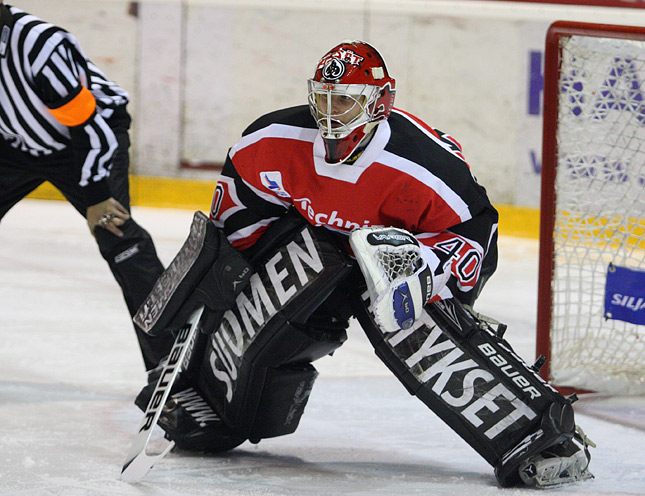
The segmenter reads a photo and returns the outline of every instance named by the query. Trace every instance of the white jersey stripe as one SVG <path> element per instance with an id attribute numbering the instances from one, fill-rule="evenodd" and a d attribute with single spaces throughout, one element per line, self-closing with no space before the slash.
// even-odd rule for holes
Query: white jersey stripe
<path id="1" fill-rule="evenodd" d="M 23 100 L 18 92 L 18 88 L 10 74 L 7 74 L 4 78 L 7 94 L 11 101 L 6 108 L 14 132 L 22 137 L 22 140 L 29 149 L 37 152 L 52 153 L 36 140 L 33 136 L 41 137 L 43 141 L 49 140 L 54 141 L 48 132 L 43 129 L 36 119 L 34 119 L 28 104 L 32 104 L 30 100 Z M 33 91 L 26 83 L 19 70 L 20 78 L 19 83 L 30 98 L 34 97 Z M 25 123 L 29 128 L 25 128 L 18 116 L 20 116 Z"/>
<path id="2" fill-rule="evenodd" d="M 454 191 L 441 179 L 422 166 L 395 154 L 383 150 L 378 161 L 384 165 L 403 172 L 425 184 L 437 193 L 450 207 L 459 217 L 463 223 L 473 217 L 472 216 L 467 205 L 461 197 Z"/>
<path id="3" fill-rule="evenodd" d="M 63 40 L 65 37 L 65 33 L 59 31 L 50 36 L 46 42 L 31 66 L 31 68 L 34 74 L 38 74 L 51 57 L 52 53 Z M 52 27 L 52 25 L 46 23 L 40 25 L 32 30 L 39 34 Z M 34 45 L 37 38 L 33 38 Z M 28 33 L 31 37 L 32 32 Z M 29 53 L 30 50 L 25 53 Z"/>
<path id="4" fill-rule="evenodd" d="M 71 71 L 66 64 L 70 63 L 61 57 L 59 53 L 54 53 L 51 57 L 51 61 L 55 64 L 57 68 L 66 79 L 71 87 L 78 87 L 78 82 Z"/>
<path id="5" fill-rule="evenodd" d="M 258 230 L 269 225 L 280 218 L 278 217 L 270 217 L 262 220 L 258 222 L 247 226 L 227 236 L 229 242 L 233 243 L 238 240 L 245 239 L 249 237 Z"/>
<path id="6" fill-rule="evenodd" d="M 90 139 L 91 150 L 86 157 L 82 167 L 81 180 L 79 183 L 82 187 L 87 185 L 92 174 L 91 170 L 98 157 L 100 142 L 97 134 L 91 126 L 85 126 L 85 129 Z M 97 178 L 101 178 L 105 176 L 105 171 L 101 169 L 100 174 L 97 174 Z"/>
<path id="7" fill-rule="evenodd" d="M 231 159 L 239 151 L 265 138 L 284 138 L 313 143 L 318 133 L 318 129 L 311 129 L 279 124 L 274 124 L 249 134 L 243 137 L 236 145 L 231 148 L 230 155 Z"/>
<path id="8" fill-rule="evenodd" d="M 100 130 L 108 143 L 107 150 L 102 147 L 99 142 L 98 147 L 103 151 L 103 155 L 98 161 L 98 165 L 96 177 L 99 178 L 109 175 L 109 167 L 113 155 L 116 151 L 118 147 L 118 143 L 115 134 L 102 117 L 98 116 L 94 121 L 96 125 Z"/>

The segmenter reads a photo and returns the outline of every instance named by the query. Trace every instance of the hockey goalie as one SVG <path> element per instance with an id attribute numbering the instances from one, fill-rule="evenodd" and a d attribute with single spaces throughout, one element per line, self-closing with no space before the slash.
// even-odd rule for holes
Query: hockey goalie
<path id="1" fill-rule="evenodd" d="M 142 432 L 156 422 L 180 450 L 208 452 L 228 451 L 243 443 L 295 432 L 318 373 L 311 362 L 331 353 L 345 342 L 349 318 L 357 318 L 379 357 L 406 388 L 453 429 L 493 467 L 499 484 L 550 487 L 590 479 L 588 439 L 576 426 L 571 402 L 538 377 L 537 366 L 527 366 L 503 337 L 504 326 L 490 323 L 472 310 L 476 298 L 497 266 L 497 213 L 470 170 L 455 139 L 406 112 L 393 108 L 395 85 L 379 52 L 367 43 L 346 40 L 323 56 L 308 84 L 308 105 L 279 110 L 257 119 L 230 150 L 212 202 L 210 218 L 197 212 L 187 241 L 134 319 L 148 334 L 175 333 L 179 346 L 154 372 L 135 401 L 150 420 L 142 426 Z M 187 320 L 198 332 L 180 339 Z"/>

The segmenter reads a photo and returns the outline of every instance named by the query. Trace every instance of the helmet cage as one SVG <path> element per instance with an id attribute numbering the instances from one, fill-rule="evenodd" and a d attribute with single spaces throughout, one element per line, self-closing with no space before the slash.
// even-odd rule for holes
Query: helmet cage
<path id="1" fill-rule="evenodd" d="M 324 139 L 341 139 L 346 137 L 354 130 L 376 119 L 378 112 L 377 102 L 381 93 L 381 87 L 365 84 L 337 84 L 329 82 L 320 82 L 309 78 L 308 83 L 308 100 L 311 112 Z M 349 98 L 353 105 L 344 105 L 341 111 L 334 113 L 332 97 Z M 357 106 L 361 109 L 350 122 L 343 122 L 342 117 L 353 112 Z"/>

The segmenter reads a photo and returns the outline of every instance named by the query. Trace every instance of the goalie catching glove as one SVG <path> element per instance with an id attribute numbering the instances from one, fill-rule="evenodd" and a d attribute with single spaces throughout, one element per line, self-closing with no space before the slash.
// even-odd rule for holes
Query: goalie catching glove
<path id="1" fill-rule="evenodd" d="M 350 235 L 349 241 L 360 268 L 365 278 L 369 292 L 372 310 L 376 322 L 384 331 L 393 332 L 397 330 L 410 328 L 420 315 L 425 304 L 444 287 L 450 275 L 448 271 L 438 271 L 441 264 L 439 258 L 428 248 L 424 246 L 410 233 L 402 228 L 364 228 L 353 231 Z"/>

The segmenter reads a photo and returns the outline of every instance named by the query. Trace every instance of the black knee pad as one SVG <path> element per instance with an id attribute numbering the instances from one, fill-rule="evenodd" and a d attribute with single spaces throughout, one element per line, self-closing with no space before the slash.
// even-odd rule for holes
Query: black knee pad
<path id="1" fill-rule="evenodd" d="M 251 420 L 252 427 L 246 435 L 252 442 L 256 442 L 263 438 L 268 438 L 293 433 L 297 427 L 318 374 L 314 366 L 309 363 L 286 365 L 267 369 L 261 394 L 259 398 L 255 419 L 240 419 L 245 422 Z"/>

